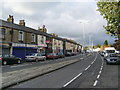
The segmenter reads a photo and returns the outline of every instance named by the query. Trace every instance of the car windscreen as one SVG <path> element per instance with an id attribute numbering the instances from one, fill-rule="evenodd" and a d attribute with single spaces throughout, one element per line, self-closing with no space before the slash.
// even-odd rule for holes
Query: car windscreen
<path id="1" fill-rule="evenodd" d="M 10 55 L 0 55 L 0 57 L 10 57 Z"/>
<path id="2" fill-rule="evenodd" d="M 53 53 L 49 53 L 48 55 L 53 55 Z"/>
<path id="3" fill-rule="evenodd" d="M 111 54 L 110 57 L 117 57 L 117 55 L 115 54 Z"/>
<path id="4" fill-rule="evenodd" d="M 29 56 L 35 56 L 37 54 L 35 53 L 34 53 Z"/>
<path id="5" fill-rule="evenodd" d="M 106 50 L 107 53 L 115 53 L 115 50 Z"/>
<path id="6" fill-rule="evenodd" d="M 1 58 L 3 56 L 1 55 L 0 55 Z"/>
<path id="7" fill-rule="evenodd" d="M 52 54 L 56 56 L 56 53 Z"/>

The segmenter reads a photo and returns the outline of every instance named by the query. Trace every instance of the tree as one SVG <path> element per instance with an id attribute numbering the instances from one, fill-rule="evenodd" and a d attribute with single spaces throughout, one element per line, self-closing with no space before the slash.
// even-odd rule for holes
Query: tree
<path id="1" fill-rule="evenodd" d="M 120 40 L 116 40 L 116 43 L 113 44 L 116 49 L 117 47 L 117 50 L 120 50 Z"/>
<path id="2" fill-rule="evenodd" d="M 108 42 L 109 41 L 105 40 L 103 45 L 104 45 L 108 46 Z"/>
<path id="3" fill-rule="evenodd" d="M 99 48 L 102 46 L 99 44 L 97 45 L 95 46 Z"/>
<path id="4" fill-rule="evenodd" d="M 106 33 L 106 34 L 110 34 L 112 36 L 116 36 L 114 37 L 118 38 L 119 41 L 120 37 L 120 1 L 118 0 L 117 0 L 113 2 L 108 1 L 104 2 L 106 1 L 102 2 L 104 0 L 99 0 L 97 4 L 98 8 L 98 10 L 103 17 L 103 18 L 107 20 L 107 25 L 105 26 L 103 26 L 107 32 Z M 120 46 L 116 46 L 119 47 L 120 47 Z"/>
<path id="5" fill-rule="evenodd" d="M 102 46 L 99 44 L 92 47 L 94 48 L 97 49 L 95 48 L 100 48 Z"/>

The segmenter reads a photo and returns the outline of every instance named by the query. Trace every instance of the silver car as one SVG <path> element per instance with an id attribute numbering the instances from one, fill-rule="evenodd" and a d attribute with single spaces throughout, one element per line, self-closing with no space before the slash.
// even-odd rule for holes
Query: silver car
<path id="1" fill-rule="evenodd" d="M 25 57 L 25 60 L 28 61 L 37 61 L 42 60 L 46 60 L 46 56 L 45 56 L 40 53 L 34 53 L 30 55 Z"/>
<path id="2" fill-rule="evenodd" d="M 106 64 L 119 64 L 120 63 L 120 59 L 117 54 L 110 54 L 104 59 L 106 60 Z"/>

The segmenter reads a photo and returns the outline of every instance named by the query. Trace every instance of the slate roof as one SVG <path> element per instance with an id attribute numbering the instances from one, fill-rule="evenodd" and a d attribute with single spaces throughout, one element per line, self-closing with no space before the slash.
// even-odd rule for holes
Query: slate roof
<path id="1" fill-rule="evenodd" d="M 43 35 L 48 37 L 55 38 L 55 39 L 64 41 L 69 42 L 75 44 L 80 45 L 80 44 L 67 40 L 63 38 L 54 36 L 50 34 L 43 32 L 41 32 L 37 30 L 26 26 L 22 26 L 14 23 L 8 22 L 4 20 L 1 20 L 0 18 L 0 26 L 11 28 L 17 30 L 21 30 L 27 32 L 34 33 L 39 35 Z"/>

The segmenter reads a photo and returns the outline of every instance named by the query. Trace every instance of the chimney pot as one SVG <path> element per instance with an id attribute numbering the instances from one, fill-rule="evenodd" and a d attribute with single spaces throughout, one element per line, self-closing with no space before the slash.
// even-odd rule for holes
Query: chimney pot
<path id="1" fill-rule="evenodd" d="M 14 23 L 14 19 L 12 15 L 9 15 L 8 19 L 6 20 L 9 22 Z"/>
<path id="2" fill-rule="evenodd" d="M 19 23 L 20 24 L 18 25 L 25 26 L 25 21 L 24 20 L 20 20 Z"/>

